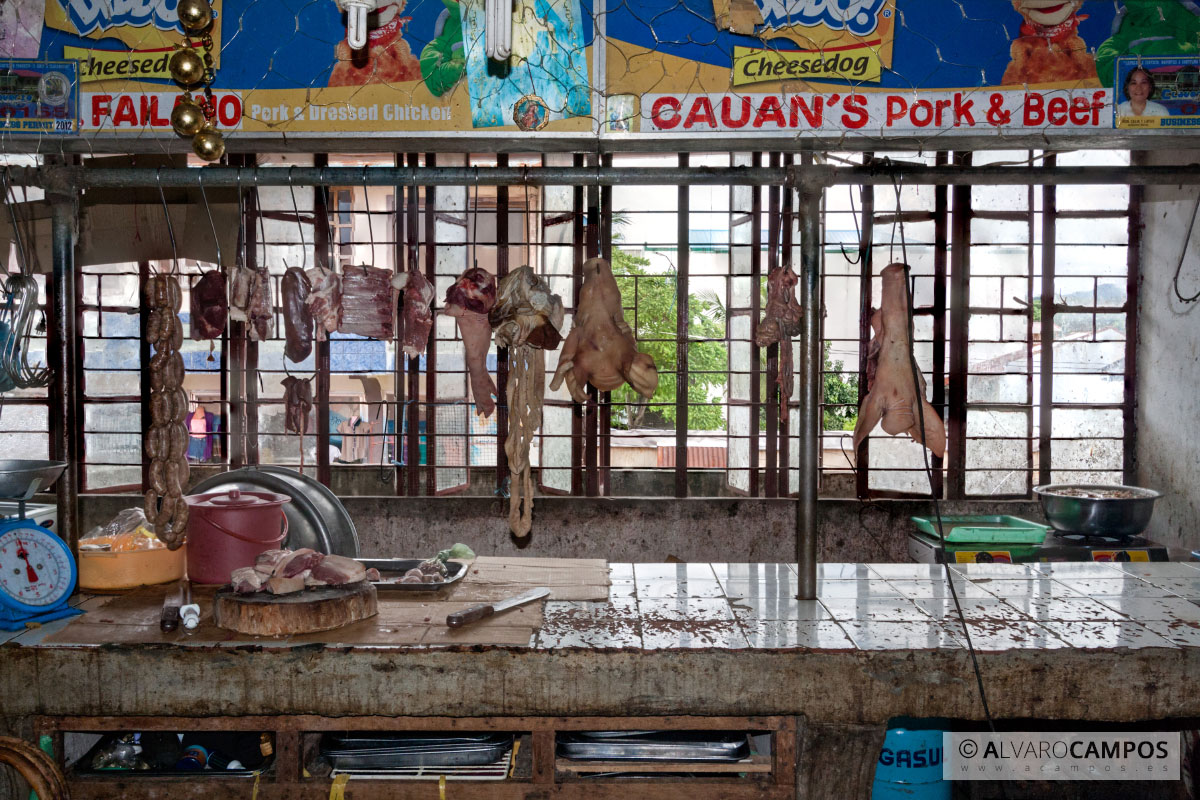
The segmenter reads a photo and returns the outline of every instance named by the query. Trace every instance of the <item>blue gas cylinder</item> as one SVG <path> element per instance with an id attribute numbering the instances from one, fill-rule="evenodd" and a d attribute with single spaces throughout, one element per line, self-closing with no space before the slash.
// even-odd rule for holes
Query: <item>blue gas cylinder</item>
<path id="1" fill-rule="evenodd" d="M 951 783 L 942 779 L 943 748 L 942 739 L 943 730 L 938 729 L 916 730 L 898 727 L 888 730 L 876 767 L 872 796 L 873 800 L 948 800 L 951 796 Z"/>

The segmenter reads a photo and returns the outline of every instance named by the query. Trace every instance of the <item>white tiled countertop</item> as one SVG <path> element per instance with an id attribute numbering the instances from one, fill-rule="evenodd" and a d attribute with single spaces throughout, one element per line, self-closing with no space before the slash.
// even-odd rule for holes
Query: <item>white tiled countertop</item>
<path id="1" fill-rule="evenodd" d="M 1200 647 L 1200 562 L 1140 563 L 967 564 L 950 566 L 962 614 L 956 607 L 944 566 L 919 564 L 821 564 L 816 600 L 798 601 L 795 564 L 611 564 L 610 602 L 548 602 L 537 648 L 750 649 L 888 650 L 907 649 L 963 649 L 969 640 L 977 651 L 1060 648 L 1161 648 Z"/>

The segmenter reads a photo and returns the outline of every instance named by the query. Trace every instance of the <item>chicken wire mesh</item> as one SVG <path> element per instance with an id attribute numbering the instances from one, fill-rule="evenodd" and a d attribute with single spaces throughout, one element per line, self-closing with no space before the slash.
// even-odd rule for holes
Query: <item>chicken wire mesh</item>
<path id="1" fill-rule="evenodd" d="M 607 147 L 633 149 L 655 140 L 700 142 L 717 137 L 787 140 L 817 139 L 833 148 L 865 137 L 919 142 L 926 150 L 947 149 L 938 139 L 966 137 L 992 148 L 995 137 L 1102 139 L 1195 125 L 1200 80 L 1194 47 L 1200 32 L 1200 6 L 1177 0 L 1114 1 L 954 0 L 512 0 L 489 22 L 490 0 L 360 0 L 368 10 L 366 45 L 350 48 L 342 5 L 332 0 L 184 0 L 185 23 L 212 18 L 202 29 L 181 24 L 176 4 L 149 0 L 121 5 L 83 0 L 15 0 L 5 5 L 0 58 L 12 59 L 0 93 L 14 101 L 1 132 L 18 147 L 47 138 L 51 150 L 180 149 L 171 127 L 193 134 L 205 119 L 234 147 L 263 148 L 271 141 L 314 150 L 328 137 L 433 136 L 439 150 L 454 150 L 455 140 L 539 142 L 529 150 L 604 141 Z M 185 87 L 205 118 L 173 123 L 171 116 Z M 511 38 L 511 55 L 498 59 L 489 45 L 501 29 Z M 175 58 L 182 52 L 210 59 L 209 69 Z"/>

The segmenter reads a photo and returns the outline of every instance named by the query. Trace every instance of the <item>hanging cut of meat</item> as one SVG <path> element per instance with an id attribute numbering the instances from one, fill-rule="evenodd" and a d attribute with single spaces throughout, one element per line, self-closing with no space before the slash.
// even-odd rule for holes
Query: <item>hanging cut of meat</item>
<path id="1" fill-rule="evenodd" d="M 780 418 L 788 420 L 789 404 L 794 388 L 792 338 L 802 332 L 803 312 L 795 295 L 795 288 L 799 280 L 789 264 L 784 264 L 771 270 L 767 279 L 767 303 L 763 318 L 759 323 L 755 339 L 756 344 L 760 347 L 766 347 L 772 344 L 780 344 L 776 383 L 780 390 Z"/>
<path id="2" fill-rule="evenodd" d="M 342 314 L 339 332 L 383 340 L 391 340 L 393 332 L 394 303 L 391 282 L 392 274 L 389 270 L 364 266 L 346 267 L 342 279 Z"/>
<path id="3" fill-rule="evenodd" d="M 431 305 L 435 296 L 435 289 L 419 270 L 398 273 L 392 280 L 392 285 L 403 294 L 403 301 L 401 341 L 404 352 L 411 358 L 424 353 L 433 324 Z"/>
<path id="4" fill-rule="evenodd" d="M 489 418 L 495 409 L 496 387 L 487 368 L 487 355 L 491 340 L 491 328 L 488 318 L 488 313 L 496 302 L 496 286 L 493 276 L 484 269 L 476 267 L 466 270 L 447 291 L 444 313 L 455 318 L 464 344 L 465 357 L 473 396 L 477 413 Z"/>
<path id="5" fill-rule="evenodd" d="M 939 458 L 945 454 L 946 432 L 942 417 L 925 398 L 926 384 L 918 371 L 915 383 L 909 327 L 909 298 L 905 264 L 891 264 L 882 271 L 881 308 L 872 315 L 871 322 L 874 334 L 868 350 L 868 393 L 861 403 L 853 437 L 854 452 L 876 425 L 882 421 L 883 430 L 890 435 L 906 433 L 919 443 L 923 443 Z"/>
<path id="6" fill-rule="evenodd" d="M 328 334 L 338 330 L 342 320 L 342 290 L 341 277 L 336 273 L 321 266 L 315 266 L 305 272 L 310 282 L 311 289 L 306 301 L 308 308 L 315 323 L 316 341 L 325 341 Z"/>
<path id="7" fill-rule="evenodd" d="M 192 287 L 190 293 L 190 338 L 196 341 L 214 340 L 220 338 L 225 328 L 228 314 L 228 308 L 226 294 L 226 282 L 224 274 L 217 270 L 211 270 L 203 275 Z"/>
<path id="8" fill-rule="evenodd" d="M 313 405 L 313 398 L 310 380 L 289 376 L 282 381 L 285 391 L 285 431 L 303 435 L 307 433 L 308 418 Z"/>
<path id="9" fill-rule="evenodd" d="M 256 272 L 256 279 L 253 283 L 250 297 L 249 314 L 249 337 L 251 341 L 265 341 L 271 338 L 274 331 L 274 327 L 272 282 L 266 269 L 260 267 Z"/>
<path id="10" fill-rule="evenodd" d="M 253 270 L 243 266 L 234 266 L 231 272 L 229 283 L 229 296 L 228 317 L 230 321 L 239 322 L 248 322 L 250 317 L 250 307 L 255 286 L 258 281 L 258 274 Z"/>
<path id="11" fill-rule="evenodd" d="M 581 403 L 586 402 L 585 385 L 589 383 L 602 391 L 612 391 L 627 381 L 639 394 L 648 399 L 654 395 L 659 379 L 656 366 L 651 356 L 638 351 L 632 330 L 624 318 L 621 295 L 608 261 L 601 258 L 591 258 L 583 266 L 584 280 L 572 329 L 566 339 L 550 388 L 556 391 L 565 379 L 572 398 Z"/>
<path id="12" fill-rule="evenodd" d="M 303 270 L 293 267 L 286 270 L 281 283 L 285 337 L 285 356 L 296 364 L 303 361 L 312 353 L 313 318 L 307 303 L 311 290 L 311 285 L 308 277 Z"/>

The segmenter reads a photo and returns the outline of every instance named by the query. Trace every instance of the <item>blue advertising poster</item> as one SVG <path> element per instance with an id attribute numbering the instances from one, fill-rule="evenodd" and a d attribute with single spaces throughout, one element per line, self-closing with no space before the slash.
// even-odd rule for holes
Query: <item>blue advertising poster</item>
<path id="1" fill-rule="evenodd" d="M 918 136 L 1020 133 L 1112 134 L 1115 127 L 1161 130 L 1190 126 L 1194 62 L 1200 58 L 1200 3 L 1195 0 L 629 0 L 511 0 L 512 56 L 502 61 L 487 58 L 482 20 L 485 0 L 384 0 L 368 17 L 367 43 L 357 51 L 348 45 L 345 17 L 334 0 L 212 0 L 213 121 L 224 132 L 287 136 L 434 134 L 625 136 Z M 11 57 L 77 64 L 78 103 L 69 113 L 88 136 L 172 135 L 169 116 L 182 93 L 167 69 L 171 53 L 195 43 L 178 22 L 175 0 L 8 0 L 0 6 L 26 8 L 14 30 Z M 1126 93 L 1125 80 L 1140 62 L 1154 84 L 1148 107 Z M 25 24 L 41 15 L 42 28 Z"/>
<path id="2" fill-rule="evenodd" d="M 73 61 L 49 62 L 45 61 L 7 60 L 0 62 L 0 133 L 11 133 L 23 135 L 75 135 L 79 129 L 78 98 L 78 64 Z"/>
<path id="3" fill-rule="evenodd" d="M 1116 59 L 1116 111 L 1113 125 L 1119 128 L 1148 129 L 1200 127 L 1200 58 L 1188 57 L 1123 56 Z"/>

